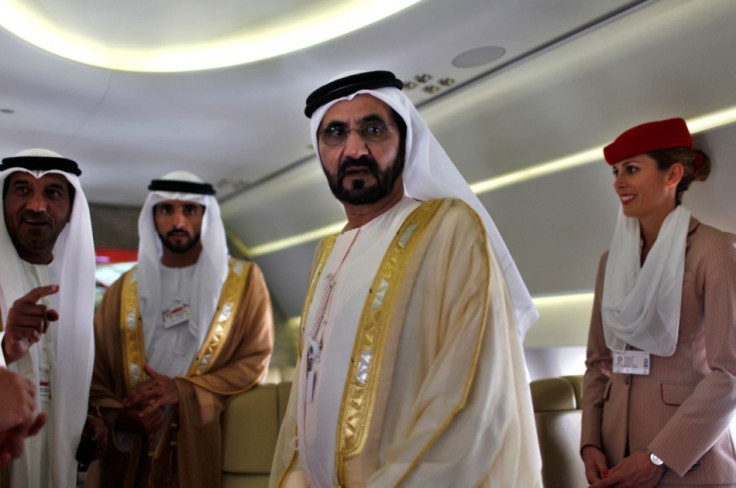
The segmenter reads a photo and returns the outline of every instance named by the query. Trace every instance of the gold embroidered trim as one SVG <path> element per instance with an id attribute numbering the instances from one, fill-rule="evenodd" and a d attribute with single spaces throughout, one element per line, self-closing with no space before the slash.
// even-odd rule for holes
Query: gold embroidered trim
<path id="1" fill-rule="evenodd" d="M 121 293 L 120 320 L 120 330 L 123 347 L 123 362 L 126 367 L 125 380 L 127 393 L 145 379 L 144 371 L 145 359 L 145 347 L 138 302 L 138 288 L 135 274 L 137 267 L 135 267 L 125 274 Z"/>
<path id="2" fill-rule="evenodd" d="M 214 364 L 221 350 L 224 340 L 229 334 L 233 321 L 242 299 L 246 282 L 252 268 L 252 263 L 230 258 L 229 265 L 229 272 L 220 294 L 220 299 L 207 335 L 189 371 L 188 376 L 197 376 L 206 372 L 209 365 Z"/>
<path id="3" fill-rule="evenodd" d="M 220 299 L 207 335 L 189 371 L 188 376 L 196 376 L 205 372 L 208 366 L 214 362 L 221 350 L 221 346 L 231 327 L 243 294 L 246 282 L 253 264 L 232 258 L 229 262 L 229 272 L 220 294 Z M 143 368 L 145 364 L 145 347 L 141 316 L 139 308 L 135 268 L 125 275 L 121 301 L 121 331 L 124 347 L 123 356 L 124 364 L 127 364 L 126 387 L 128 392 L 145 379 Z"/>
<path id="4" fill-rule="evenodd" d="M 365 446 L 369 431 L 381 372 L 379 367 L 382 361 L 394 303 L 400 287 L 391 285 L 402 283 L 406 268 L 421 235 L 441 204 L 443 200 L 433 200 L 423 203 L 412 212 L 403 223 L 386 252 L 376 274 L 364 304 L 351 358 L 351 366 L 346 380 L 341 407 L 338 419 L 335 459 L 338 481 L 341 486 L 345 484 L 344 464 L 346 460 L 359 454 Z"/>

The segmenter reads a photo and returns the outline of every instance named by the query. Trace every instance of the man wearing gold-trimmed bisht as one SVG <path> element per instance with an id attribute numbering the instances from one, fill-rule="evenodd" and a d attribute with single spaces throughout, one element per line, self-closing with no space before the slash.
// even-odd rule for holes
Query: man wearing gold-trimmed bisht
<path id="1" fill-rule="evenodd" d="M 213 187 L 188 172 L 174 172 L 151 182 L 149 195 L 139 219 L 139 251 L 137 267 L 125 274 L 107 291 L 95 318 L 96 357 L 90 398 L 91 410 L 104 418 L 112 432 L 110 445 L 100 467 L 103 486 L 198 487 L 220 485 L 221 457 L 221 434 L 220 415 L 228 398 L 251 388 L 265 376 L 273 342 L 272 316 L 269 295 L 261 272 L 255 264 L 228 258 L 224 229 Z"/>
<path id="2" fill-rule="evenodd" d="M 306 115 L 311 118 L 312 141 L 333 194 L 343 204 L 348 222 L 341 234 L 323 239 L 315 253 L 301 325 L 300 360 L 274 458 L 270 484 L 279 487 L 390 487 L 394 486 L 453 487 L 541 487 L 541 465 L 520 338 L 537 315 L 523 282 L 493 222 L 401 89 L 402 84 L 391 72 L 375 71 L 343 76 L 314 91 L 307 99 Z"/>

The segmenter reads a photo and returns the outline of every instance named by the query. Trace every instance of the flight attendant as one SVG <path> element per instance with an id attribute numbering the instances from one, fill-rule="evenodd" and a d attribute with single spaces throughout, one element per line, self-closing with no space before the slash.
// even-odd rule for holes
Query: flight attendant
<path id="1" fill-rule="evenodd" d="M 584 382 L 581 451 L 589 484 L 594 487 L 736 486 L 736 458 L 729 426 L 736 404 L 736 236 L 701 223 L 682 204 L 682 197 L 692 181 L 704 181 L 710 173 L 710 159 L 694 146 L 685 121 L 677 118 L 642 124 L 626 131 L 603 150 L 614 176 L 614 187 L 621 204 L 611 247 L 600 261 L 588 343 Z"/>

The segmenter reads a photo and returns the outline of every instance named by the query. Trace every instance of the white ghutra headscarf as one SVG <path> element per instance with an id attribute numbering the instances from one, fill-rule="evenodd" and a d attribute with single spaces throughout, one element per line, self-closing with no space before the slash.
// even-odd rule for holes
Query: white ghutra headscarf
<path id="1" fill-rule="evenodd" d="M 27 453 L 39 450 L 30 444 L 40 442 L 38 436 L 25 439 L 25 455 L 12 462 L 13 479 L 31 479 L 31 475 L 41 469 L 51 470 L 49 476 L 55 487 L 68 488 L 76 487 L 77 465 L 75 454 L 86 419 L 90 384 L 94 358 L 93 322 L 95 286 L 95 257 L 89 207 L 78 178 L 81 173 L 75 163 L 52 151 L 41 149 L 30 149 L 4 160 L 0 173 L 0 187 L 4 187 L 6 180 L 10 174 L 21 171 L 39 178 L 47 174 L 61 174 L 73 186 L 75 193 L 70 219 L 57 238 L 53 251 L 53 260 L 49 266 L 49 284 L 59 284 L 59 292 L 48 297 L 49 306 L 58 310 L 59 320 L 50 326 L 57 328 L 55 348 L 56 365 L 52 386 L 53 444 L 50 448 L 53 461 L 51 466 L 37 466 Z M 8 234 L 6 226 L 0 227 L 0 261 L 2 265 L 0 276 L 0 305 L 3 323 L 7 323 L 7 314 L 14 301 L 30 291 L 21 260 Z M 33 375 L 39 378 L 38 361 L 32 361 Z M 28 354 L 34 356 L 40 344 L 34 344 Z"/>
<path id="2" fill-rule="evenodd" d="M 136 277 L 138 284 L 138 298 L 142 317 L 145 343 L 150 345 L 153 332 L 161 313 L 161 267 L 162 244 L 156 230 L 153 215 L 154 206 L 163 201 L 173 200 L 188 201 L 203 205 L 205 209 L 201 232 L 202 251 L 197 261 L 193 279 L 194 284 L 190 303 L 192 315 L 189 321 L 190 332 L 198 339 L 198 345 L 202 344 L 215 312 L 221 289 L 228 272 L 228 255 L 225 232 L 220 213 L 220 207 L 214 195 L 214 189 L 192 173 L 181 171 L 176 171 L 166 175 L 159 180 L 154 180 L 148 189 L 152 189 L 144 205 L 139 218 L 138 229 L 140 236 Z"/>
<path id="3" fill-rule="evenodd" d="M 306 115 L 311 118 L 311 135 L 313 147 L 318 151 L 317 132 L 326 111 L 337 102 L 352 99 L 359 94 L 368 94 L 386 103 L 400 115 L 407 125 L 405 161 L 403 176 L 406 193 L 410 197 L 423 201 L 440 198 L 456 198 L 462 200 L 475 210 L 482 220 L 493 251 L 502 270 L 511 299 L 518 333 L 521 339 L 539 316 L 517 267 L 491 217 L 430 130 L 412 102 L 401 90 L 402 83 L 390 72 L 376 71 L 358 74 L 346 73 L 335 77 L 333 81 L 313 93 L 307 101 Z M 372 89 L 371 84 L 378 87 Z"/>

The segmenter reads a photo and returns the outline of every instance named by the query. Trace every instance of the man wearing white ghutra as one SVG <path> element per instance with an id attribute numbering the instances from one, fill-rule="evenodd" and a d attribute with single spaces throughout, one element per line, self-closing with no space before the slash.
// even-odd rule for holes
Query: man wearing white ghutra
<path id="1" fill-rule="evenodd" d="M 385 70 L 343 75 L 314 91 L 307 99 L 305 113 L 311 120 L 312 142 L 332 192 L 344 207 L 348 222 L 340 234 L 323 239 L 315 254 L 301 324 L 301 354 L 271 473 L 271 487 L 526 487 L 541 487 L 541 465 L 520 338 L 537 316 L 526 288 L 492 220 L 402 90 L 402 82 Z"/>
<path id="2" fill-rule="evenodd" d="M 29 380 L 36 388 L 36 406 L 47 418 L 47 424 L 38 435 L 26 438 L 23 455 L 9 465 L 10 488 L 71 488 L 77 483 L 77 462 L 74 457 L 85 426 L 92 431 L 91 437 L 104 440 L 104 425 L 86 414 L 94 351 L 92 326 L 94 309 L 95 263 L 89 208 L 78 178 L 81 173 L 76 163 L 48 150 L 32 149 L 4 159 L 0 168 L 0 182 L 3 188 L 3 212 L 5 225 L 0 226 L 0 261 L 3 267 L 0 277 L 0 308 L 2 312 L 2 359 L 10 370 Z"/>
<path id="3" fill-rule="evenodd" d="M 224 226 L 213 186 L 188 172 L 176 171 L 152 181 L 148 188 L 150 192 L 140 214 L 138 264 L 114 283 L 106 293 L 95 317 L 96 356 L 90 401 L 93 410 L 103 418 L 115 436 L 100 465 L 105 487 L 149 486 L 157 488 L 219 486 L 222 466 L 220 416 L 229 398 L 258 384 L 265 376 L 273 344 L 271 302 L 262 273 L 256 264 L 228 257 Z"/>

